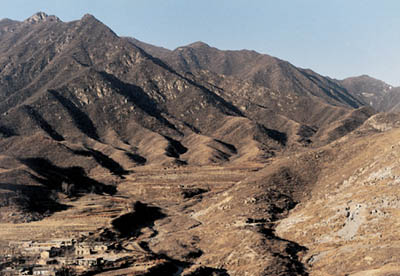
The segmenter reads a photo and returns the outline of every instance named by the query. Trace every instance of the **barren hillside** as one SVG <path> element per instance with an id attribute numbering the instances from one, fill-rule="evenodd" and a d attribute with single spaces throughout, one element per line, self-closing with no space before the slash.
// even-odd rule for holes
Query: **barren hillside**
<path id="1" fill-rule="evenodd" d="M 63 22 L 55 16 L 38 13 L 22 22 L 4 19 L 0 23 L 0 272 L 19 265 L 21 258 L 34 269 L 39 259 L 42 266 L 70 270 L 71 275 L 365 275 L 392 275 L 397 271 L 396 206 L 398 114 L 376 114 L 376 108 L 382 101 L 379 89 L 390 89 L 384 83 L 363 78 L 337 81 L 279 59 L 251 51 L 222 51 L 200 42 L 170 50 L 147 44 L 132 38 L 121 38 L 92 15 L 86 15 L 77 21 Z M 66 239 L 75 245 L 50 260 L 43 261 L 41 254 L 32 256 L 23 248 L 7 246 L 26 240 L 45 243 L 52 239 Z M 95 245 L 106 249 L 100 257 L 84 246 Z M 92 265 L 93 254 L 98 258 L 96 266 Z M 375 100 L 368 107 L 367 97 Z"/>

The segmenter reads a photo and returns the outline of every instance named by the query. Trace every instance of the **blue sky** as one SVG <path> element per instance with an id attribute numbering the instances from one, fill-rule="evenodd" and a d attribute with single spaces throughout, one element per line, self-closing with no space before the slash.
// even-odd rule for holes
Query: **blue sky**
<path id="1" fill-rule="evenodd" d="M 299 67 L 310 68 L 323 75 L 339 79 L 364 74 L 383 80 L 390 84 L 400 86 L 400 1 L 395 0 L 220 0 L 92 0 L 1 0 L 0 18 L 8 18 L 22 20 L 39 11 L 57 15 L 64 21 L 78 20 L 86 13 L 92 14 L 115 31 L 118 35 L 132 36 L 143 41 L 171 49 L 197 41 L 203 41 L 212 46 L 222 49 L 250 49 L 275 56 L 288 61 Z"/>

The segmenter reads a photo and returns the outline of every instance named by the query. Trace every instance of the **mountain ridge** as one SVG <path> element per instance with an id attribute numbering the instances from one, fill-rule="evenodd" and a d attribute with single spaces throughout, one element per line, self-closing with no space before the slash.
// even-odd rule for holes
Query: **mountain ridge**
<path id="1" fill-rule="evenodd" d="M 200 147 L 207 155 L 203 162 L 232 162 L 236 160 L 260 160 L 261 156 L 271 157 L 283 150 L 329 142 L 354 129 L 371 115 L 371 111 L 360 113 L 365 115 L 353 120 L 344 131 L 331 136 L 330 130 L 322 125 L 337 122 L 339 128 L 342 121 L 352 111 L 353 105 L 325 95 L 322 98 L 309 92 L 305 93 L 303 88 L 295 92 L 275 90 L 246 75 L 244 81 L 234 75 L 223 75 L 210 71 L 193 70 L 190 74 L 171 65 L 168 61 L 144 52 L 147 44 L 135 45 L 133 40 L 118 37 L 112 30 L 91 15 L 84 15 L 79 21 L 65 22 L 45 19 L 51 17 L 39 12 L 32 17 L 40 19 L 34 24 L 16 23 L 16 29 L 1 36 L 0 49 L 4 52 L 0 57 L 1 114 L 0 125 L 4 133 L 3 146 L 5 150 L 8 139 L 26 141 L 27 145 L 38 143 L 47 137 L 55 141 L 52 147 L 59 152 L 57 144 L 81 144 L 81 151 L 98 151 L 99 144 L 106 144 L 109 152 L 119 152 L 118 157 L 129 166 L 137 165 L 126 156 L 138 155 L 147 162 L 165 164 L 173 162 L 186 165 L 189 160 L 197 162 L 190 154 L 197 156 L 196 149 L 200 140 L 205 144 Z M 262 55 L 248 51 L 232 51 L 228 53 L 235 62 L 237 53 L 251 56 L 252 62 Z M 299 74 L 303 74 L 288 63 L 268 56 L 262 56 L 266 60 L 284 64 Z M 200 42 L 191 45 L 198 48 L 212 49 L 213 55 L 220 54 L 219 50 Z M 36 144 L 31 149 L 37 148 L 37 156 L 32 152 L 31 157 L 49 158 Z M 69 163 L 57 157 L 48 160 L 65 166 Z M 16 150 L 13 158 L 25 158 L 23 151 Z M 146 139 L 146 134 L 154 138 L 156 150 Z M 250 155 L 245 151 L 248 142 L 253 145 Z M 188 139 L 193 134 L 201 135 L 205 138 Z M 89 161 L 86 173 L 94 167 Z M 289 87 L 302 87 L 291 83 L 289 78 Z M 2 150 L 2 154 L 10 155 L 10 151 Z M 236 149 L 232 151 L 224 145 L 229 145 Z M 168 53 L 174 56 L 178 50 Z M 317 137 L 326 137 L 320 142 Z M 324 135 L 324 128 L 330 133 Z M 92 156 L 94 162 L 100 161 Z"/>
<path id="2" fill-rule="evenodd" d="M 302 212 L 304 204 L 313 204 L 312 199 L 327 200 L 318 194 L 329 182 L 324 179 L 324 172 L 341 182 L 340 171 L 347 162 L 353 151 L 357 159 L 366 144 L 385 140 L 385 132 L 395 135 L 398 125 L 396 116 L 378 114 L 367 105 L 362 93 L 370 78 L 338 81 L 301 68 L 274 57 L 247 50 L 222 51 L 199 41 L 170 51 L 132 38 L 120 37 L 92 15 L 85 15 L 79 20 L 68 22 L 45 19 L 51 17 L 38 12 L 30 22 L 0 21 L 0 223 L 12 229 L 19 223 L 34 223 L 45 233 L 54 228 L 62 234 L 63 219 L 79 222 L 75 229 L 90 229 L 91 234 L 79 236 L 79 240 L 113 242 L 113 249 L 116 253 L 137 251 L 167 263 L 183 275 L 199 275 L 203 270 L 215 275 L 307 275 L 312 269 L 305 257 L 310 249 L 318 253 L 318 244 L 309 241 L 290 227 L 282 228 L 286 223 L 293 224 L 291 212 Z M 296 242 L 292 241 L 287 231 L 296 233 Z M 335 263 L 329 270 L 339 272 Z M 83 225 L 81 218 L 94 225 Z M 352 143 L 358 144 L 357 149 L 351 150 Z M 120 264 L 115 273 L 127 264 Z M 132 217 L 140 222 L 131 223 Z"/>

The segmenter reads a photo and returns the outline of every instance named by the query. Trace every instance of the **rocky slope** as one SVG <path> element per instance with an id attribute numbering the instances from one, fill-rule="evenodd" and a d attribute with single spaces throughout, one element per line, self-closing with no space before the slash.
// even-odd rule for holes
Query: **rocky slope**
<path id="1" fill-rule="evenodd" d="M 261 86 L 289 95 L 306 96 L 315 96 L 331 104 L 338 105 L 345 105 L 353 107 L 359 107 L 361 103 L 336 82 L 328 78 L 322 76 L 308 69 L 302 69 L 294 66 L 287 62 L 271 56 L 247 50 L 235 51 L 222 51 L 201 42 L 195 42 L 195 43 L 178 48 L 171 52 L 161 51 L 148 44 L 140 44 L 140 46 L 149 51 L 166 62 L 171 66 L 177 70 L 192 73 L 201 70 L 207 70 L 219 74 L 227 76 L 232 76 L 244 80 L 250 81 L 255 84 Z"/>
<path id="2" fill-rule="evenodd" d="M 379 80 L 370 77 L 366 75 L 361 75 L 363 76 L 348 78 L 340 81 L 341 85 L 347 89 L 350 93 L 365 103 L 369 105 L 379 112 L 395 112 L 400 110 L 398 103 L 400 99 L 400 88 L 394 87 Z"/>
<path id="3" fill-rule="evenodd" d="M 171 51 L 127 37 L 127 40 L 166 62 L 170 66 L 176 70 L 187 72 L 210 87 L 210 89 L 216 89 L 219 94 L 240 109 L 244 115 L 263 124 L 269 128 L 281 131 L 286 134 L 289 141 L 307 143 L 313 140 L 318 143 L 319 139 L 310 139 L 314 134 L 319 133 L 314 137 L 328 136 L 324 131 L 329 124 L 341 121 L 347 116 L 349 108 L 357 108 L 367 105 L 359 98 L 350 93 L 338 81 L 319 75 L 311 70 L 298 68 L 285 61 L 270 56 L 247 50 L 237 51 L 222 51 L 201 42 L 197 42 Z M 367 117 L 374 113 L 373 109 L 369 109 Z M 360 125 L 355 123 L 355 127 Z"/>
<path id="4" fill-rule="evenodd" d="M 355 132 L 325 147 L 321 148 L 318 154 L 321 171 L 317 176 L 310 198 L 297 206 L 286 219 L 279 223 L 276 231 L 279 236 L 301 244 L 309 249 L 308 253 L 303 257 L 303 262 L 310 267 L 311 275 L 395 275 L 399 273 L 398 246 L 397 238 L 398 212 L 399 208 L 397 196 L 398 184 L 398 161 L 399 147 L 398 143 L 399 131 L 398 115 L 390 114 L 380 114 L 370 118 Z"/>

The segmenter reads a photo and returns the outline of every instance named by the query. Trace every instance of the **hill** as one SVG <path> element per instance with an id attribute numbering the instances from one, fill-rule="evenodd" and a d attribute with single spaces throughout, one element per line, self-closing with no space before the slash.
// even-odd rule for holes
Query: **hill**
<path id="1" fill-rule="evenodd" d="M 369 105 L 379 112 L 397 112 L 400 110 L 398 104 L 400 97 L 400 89 L 387 84 L 382 81 L 372 78 L 366 75 L 361 76 L 348 78 L 340 81 L 341 85 L 347 89 L 350 93 L 365 103 Z"/>

